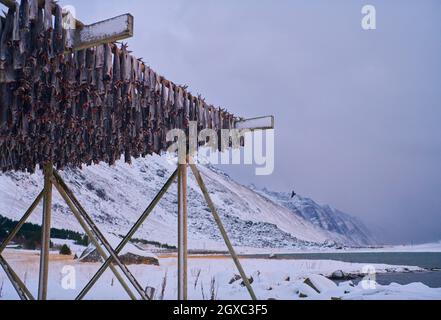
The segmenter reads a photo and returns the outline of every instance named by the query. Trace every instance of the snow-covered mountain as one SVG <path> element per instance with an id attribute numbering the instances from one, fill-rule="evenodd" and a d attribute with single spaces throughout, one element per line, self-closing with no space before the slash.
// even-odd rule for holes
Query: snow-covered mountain
<path id="1" fill-rule="evenodd" d="M 324 224 L 311 223 L 311 216 L 293 213 L 293 209 L 277 197 L 269 197 L 236 183 L 230 177 L 216 169 L 200 166 L 201 172 L 216 206 L 234 245 L 242 247 L 269 248 L 298 248 L 326 246 L 333 242 L 353 244 L 352 228 L 348 228 L 348 238 L 342 229 L 324 228 Z M 134 160 L 132 166 L 119 161 L 113 168 L 103 164 L 82 169 L 67 169 L 60 173 L 100 228 L 105 232 L 124 236 L 176 168 L 165 157 L 155 156 Z M 13 219 L 18 220 L 41 190 L 43 186 L 43 179 L 41 173 L 31 175 L 23 173 L 7 173 L 0 176 L 0 215 Z M 224 249 L 221 236 L 194 178 L 190 172 L 189 177 L 189 247 L 195 249 Z M 164 197 L 158 206 L 135 236 L 137 238 L 172 245 L 176 244 L 177 234 L 177 187 L 175 183 Z M 52 221 L 53 227 L 82 231 L 72 214 L 57 192 L 54 193 L 53 217 Z M 31 217 L 29 222 L 41 223 L 41 204 Z M 331 210 L 327 211 L 328 216 L 337 215 L 333 220 L 339 226 L 341 213 Z"/>
<path id="2" fill-rule="evenodd" d="M 252 185 L 252 189 L 293 212 L 295 214 L 309 221 L 313 224 L 325 230 L 341 235 L 346 241 L 344 242 L 354 245 L 374 245 L 377 241 L 365 225 L 358 219 L 333 208 L 328 205 L 321 206 L 311 199 L 297 195 L 292 198 L 292 194 L 270 191 L 266 189 L 259 190 Z"/>

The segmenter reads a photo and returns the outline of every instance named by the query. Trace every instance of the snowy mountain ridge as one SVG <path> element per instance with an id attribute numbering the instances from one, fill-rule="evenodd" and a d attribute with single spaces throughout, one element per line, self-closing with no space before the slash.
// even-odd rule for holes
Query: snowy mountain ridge
<path id="1" fill-rule="evenodd" d="M 282 249 L 323 247 L 335 243 L 354 244 L 354 240 L 330 228 L 325 229 L 319 224 L 311 223 L 308 215 L 294 214 L 292 209 L 279 201 L 235 182 L 227 175 L 210 167 L 201 166 L 200 170 L 210 193 L 234 245 L 244 248 L 275 248 Z M 132 165 L 119 162 L 112 168 L 104 164 L 79 169 L 65 169 L 61 174 L 74 193 L 102 231 L 124 236 L 176 168 L 165 157 L 155 155 L 145 159 L 135 159 Z M 7 173 L 0 175 L 0 215 L 16 220 L 21 217 L 43 187 L 43 178 L 40 172 L 33 175 L 22 173 Z M 225 249 L 221 236 L 193 176 L 189 174 L 188 184 L 189 222 L 189 247 L 193 249 Z M 177 187 L 175 183 L 134 237 L 171 245 L 177 244 Z M 52 226 L 82 232 L 81 228 L 60 196 L 54 190 Z M 41 224 L 41 204 L 30 218 L 29 222 Z"/>
<path id="2" fill-rule="evenodd" d="M 338 234 L 346 238 L 346 243 L 352 245 L 372 245 L 377 244 L 377 241 L 370 231 L 362 221 L 328 205 L 320 205 L 313 200 L 299 195 L 293 196 L 287 193 L 271 191 L 265 188 L 261 189 L 251 186 L 253 190 L 290 210 L 295 214 L 309 221 L 322 229 Z"/>

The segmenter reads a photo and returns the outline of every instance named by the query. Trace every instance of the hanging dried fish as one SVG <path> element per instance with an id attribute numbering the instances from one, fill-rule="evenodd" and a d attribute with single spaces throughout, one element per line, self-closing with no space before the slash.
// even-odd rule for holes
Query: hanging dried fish
<path id="1" fill-rule="evenodd" d="M 7 83 L 11 82 L 15 80 L 15 76 L 12 63 L 13 60 L 12 53 L 11 41 L 13 29 L 15 10 L 10 9 L 7 15 L 3 25 L 3 29 L 0 42 L 0 83 Z"/>
<path id="2" fill-rule="evenodd" d="M 63 21 L 62 10 L 61 6 L 57 5 L 55 5 L 55 18 L 54 23 L 53 42 L 54 54 L 63 54 L 65 49 L 65 47 L 63 39 Z"/>
<path id="3" fill-rule="evenodd" d="M 103 80 L 107 82 L 111 80 L 113 76 L 113 63 L 112 52 L 112 48 L 110 44 L 105 44 L 104 47 L 104 78 Z"/>
<path id="4" fill-rule="evenodd" d="M 210 128 L 217 130 L 231 127 L 235 118 L 221 109 L 208 106 L 201 97 L 196 98 L 187 92 L 185 87 L 178 86 L 166 80 L 140 61 L 130 55 L 126 45 L 119 47 L 109 44 L 72 53 L 66 52 L 65 35 L 62 29 L 62 9 L 51 1 L 46 0 L 43 9 L 36 6 L 37 0 L 22 0 L 19 11 L 10 9 L 5 19 L 0 17 L 0 171 L 19 170 L 35 171 L 36 166 L 51 160 L 57 167 L 89 165 L 103 161 L 112 165 L 122 155 L 129 164 L 133 157 L 145 156 L 154 152 L 159 153 L 167 150 L 166 134 L 169 129 L 188 129 L 189 121 L 197 121 L 199 130 Z M 55 23 L 52 27 L 52 10 L 55 14 Z"/>
<path id="5" fill-rule="evenodd" d="M 81 50 L 76 52 L 76 67 L 78 71 L 78 75 L 79 75 L 78 81 L 80 85 L 88 83 L 88 73 L 86 67 L 86 50 Z"/>
<path id="6" fill-rule="evenodd" d="M 31 29 L 31 42 L 32 48 L 31 50 L 33 59 L 37 60 L 43 49 L 44 35 L 44 26 L 43 9 L 39 9 L 37 6 L 37 17 L 33 24 L 33 26 Z M 33 1 L 37 1 L 39 0 L 35 0 Z"/>
<path id="7" fill-rule="evenodd" d="M 20 10 L 19 6 L 15 6 L 15 9 L 13 9 L 14 13 L 13 27 L 12 40 L 13 42 L 18 44 L 18 43 L 20 40 L 20 15 L 19 10 Z"/>
<path id="8" fill-rule="evenodd" d="M 23 68 L 24 61 L 23 56 L 22 46 L 20 45 L 21 41 L 20 32 L 20 8 L 19 6 L 15 6 L 14 14 L 13 27 L 12 35 L 13 55 L 13 66 L 14 70 L 18 70 Z"/>
<path id="9" fill-rule="evenodd" d="M 0 131 L 5 130 L 8 124 L 9 116 L 10 112 L 10 108 L 12 103 L 12 94 L 8 84 L 2 83 L 4 84 L 0 84 L 0 95 L 1 93 L 0 100 Z"/>
<path id="10" fill-rule="evenodd" d="M 32 21 L 37 20 L 38 16 L 38 12 L 39 8 L 38 5 L 38 0 L 29 0 L 29 19 Z"/>
<path id="11" fill-rule="evenodd" d="M 213 129 L 217 131 L 220 130 L 219 122 L 220 124 L 219 115 L 219 108 L 214 108 L 213 113 L 214 111 L 213 118 Z"/>
<path id="12" fill-rule="evenodd" d="M 131 57 L 128 52 L 127 50 L 127 46 L 123 45 L 122 49 L 121 60 L 121 80 L 125 82 L 129 82 L 131 78 Z"/>
<path id="13" fill-rule="evenodd" d="M 151 98 L 149 102 L 149 111 L 148 126 L 150 129 L 154 129 L 155 127 L 156 114 L 158 97 L 156 90 L 156 75 L 154 71 L 150 69 L 150 81 L 151 85 L 150 92 Z"/>
<path id="14" fill-rule="evenodd" d="M 207 120 L 206 115 L 207 117 L 207 111 L 208 107 L 204 101 L 200 99 L 199 107 L 200 121 L 200 129 L 202 130 L 209 127 L 207 125 Z"/>
<path id="15" fill-rule="evenodd" d="M 167 81 L 163 80 L 164 85 L 163 86 L 163 93 L 162 97 L 163 101 L 163 111 L 162 111 L 164 116 L 163 123 L 166 129 L 169 130 L 173 128 L 172 124 L 175 119 L 176 115 L 177 114 L 175 108 L 174 110 L 175 104 L 174 93 L 175 89 L 172 84 Z"/>
<path id="16" fill-rule="evenodd" d="M 0 38 L 1 40 L 2 36 L 3 29 L 6 19 L 4 19 L 4 18 L 0 16 Z"/>
<path id="17" fill-rule="evenodd" d="M 189 121 L 196 121 L 195 114 L 195 110 L 194 101 L 195 101 L 194 97 L 190 94 L 189 95 L 189 100 L 188 104 L 189 112 Z"/>
<path id="18" fill-rule="evenodd" d="M 130 107 L 136 110 L 139 110 L 138 90 L 137 89 L 139 82 L 138 72 L 139 62 L 135 57 L 131 56 L 131 63 L 132 69 L 130 83 L 128 95 L 129 95 L 129 99 Z M 132 121 L 134 120 L 132 116 Z"/>
<path id="19" fill-rule="evenodd" d="M 52 4 L 53 4 L 52 0 L 45 0 L 44 5 L 44 30 L 47 31 L 52 31 L 53 27 L 52 22 Z"/>
<path id="20" fill-rule="evenodd" d="M 86 54 L 85 61 L 85 67 L 87 74 L 87 83 L 91 85 L 92 86 L 96 86 L 95 78 L 95 70 L 96 50 L 93 48 L 89 48 L 85 50 L 85 56 Z"/>
<path id="21" fill-rule="evenodd" d="M 190 105 L 191 97 L 185 92 L 184 91 L 185 96 L 183 98 L 183 105 L 184 103 L 183 113 L 182 118 L 183 116 L 182 124 L 183 122 L 183 128 L 185 128 L 185 129 L 189 127 L 190 115 Z"/>
<path id="22" fill-rule="evenodd" d="M 164 81 L 161 85 L 161 95 L 159 103 L 157 104 L 156 115 L 156 121 L 157 127 L 162 129 L 162 126 L 166 126 L 167 125 L 166 121 L 168 121 L 168 115 L 169 117 L 167 102 L 168 104 L 168 94 L 169 90 L 166 85 Z"/>
<path id="23" fill-rule="evenodd" d="M 75 55 L 71 53 L 67 53 L 65 57 L 64 70 L 64 80 L 68 89 L 72 91 L 74 90 L 73 86 L 76 82 L 76 64 L 74 60 Z M 72 93 L 74 94 L 70 94 L 70 96 L 74 96 L 76 94 Z"/>
<path id="24" fill-rule="evenodd" d="M 143 87 L 147 89 L 149 92 L 152 88 L 152 79 L 150 75 L 151 71 L 152 72 L 150 68 L 146 65 L 143 64 L 143 84 L 142 82 Z"/>
<path id="25" fill-rule="evenodd" d="M 104 68 L 105 58 L 104 60 L 105 47 L 102 45 L 96 47 L 95 64 L 95 68 L 97 69 Z"/>
<path id="26" fill-rule="evenodd" d="M 131 56 L 131 81 L 138 82 L 139 80 L 139 75 L 138 71 L 139 64 L 139 60 L 137 59 L 133 56 Z"/>
<path id="27" fill-rule="evenodd" d="M 120 52 L 118 48 L 115 48 L 114 60 L 113 65 L 113 70 L 114 74 L 113 79 L 114 86 L 118 86 L 121 79 L 121 59 Z"/>
<path id="28" fill-rule="evenodd" d="M 143 77 L 144 76 L 143 71 L 143 67 L 144 65 L 140 60 L 136 59 L 136 69 L 135 67 L 136 73 L 136 81 L 137 86 L 139 86 L 143 85 L 144 80 Z"/>
<path id="29" fill-rule="evenodd" d="M 20 4 L 19 11 L 19 24 L 20 30 L 29 30 L 30 26 L 30 7 L 29 0 L 22 0 Z"/>
<path id="30" fill-rule="evenodd" d="M 30 19 L 29 12 L 30 14 L 29 1 L 27 0 L 22 0 L 20 6 L 19 11 L 20 19 L 19 23 L 20 29 L 20 44 L 19 42 L 20 53 L 22 54 L 29 51 L 31 48 L 31 42 L 30 23 Z"/>
<path id="31" fill-rule="evenodd" d="M 95 79 L 97 90 L 98 95 L 103 95 L 105 90 L 104 83 L 104 72 L 105 56 L 104 58 L 105 53 L 105 49 L 103 45 L 101 45 L 96 48 L 96 52 L 95 59 L 96 57 L 95 66 Z"/>
<path id="32" fill-rule="evenodd" d="M 182 87 L 178 86 L 179 87 L 175 87 L 175 94 L 174 96 L 175 100 L 174 107 L 174 111 L 173 113 L 176 119 L 172 128 L 179 128 L 183 129 L 184 127 L 183 123 L 184 117 L 184 90 Z"/>

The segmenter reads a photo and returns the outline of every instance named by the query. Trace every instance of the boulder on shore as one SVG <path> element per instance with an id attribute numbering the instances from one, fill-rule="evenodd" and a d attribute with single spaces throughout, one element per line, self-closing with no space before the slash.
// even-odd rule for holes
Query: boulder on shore
<path id="1" fill-rule="evenodd" d="M 159 266 L 159 259 L 155 255 L 150 252 L 140 249 L 134 245 L 129 243 L 124 248 L 120 254 L 118 255 L 122 263 L 126 265 L 152 265 Z M 85 263 L 93 263 L 102 262 L 101 256 L 99 254 L 94 245 L 91 244 L 83 251 L 79 258 L 79 261 Z M 120 238 L 113 236 L 109 236 L 107 239 L 112 247 L 115 249 L 121 240 Z"/>
<path id="2" fill-rule="evenodd" d="M 338 271 L 333 272 L 331 276 L 327 278 L 329 278 L 331 280 L 338 281 L 349 280 L 353 280 L 355 277 L 352 275 L 345 272 L 341 270 L 336 270 Z"/>
<path id="3" fill-rule="evenodd" d="M 337 286 L 334 282 L 323 276 L 319 275 L 310 275 L 304 282 L 304 283 L 313 289 L 318 293 L 323 293 L 327 291 L 332 290 L 337 288 Z"/>

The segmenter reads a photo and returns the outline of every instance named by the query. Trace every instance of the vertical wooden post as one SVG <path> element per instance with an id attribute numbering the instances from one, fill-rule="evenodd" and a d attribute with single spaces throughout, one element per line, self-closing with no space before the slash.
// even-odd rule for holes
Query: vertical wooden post
<path id="1" fill-rule="evenodd" d="M 44 168 L 44 195 L 43 208 L 42 231 L 40 259 L 39 284 L 38 291 L 38 300 L 46 300 L 47 298 L 48 275 L 49 267 L 50 236 L 51 224 L 51 217 L 52 195 L 52 182 L 53 168 L 52 164 L 47 164 Z"/>
<path id="2" fill-rule="evenodd" d="M 187 291 L 187 261 L 188 257 L 187 226 L 187 220 L 188 215 L 187 208 L 187 164 L 179 164 L 178 185 L 178 300 L 188 300 Z"/>

